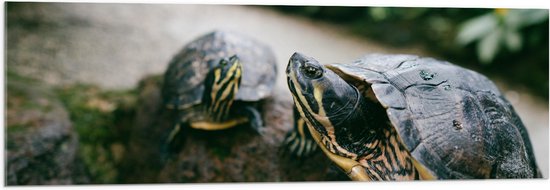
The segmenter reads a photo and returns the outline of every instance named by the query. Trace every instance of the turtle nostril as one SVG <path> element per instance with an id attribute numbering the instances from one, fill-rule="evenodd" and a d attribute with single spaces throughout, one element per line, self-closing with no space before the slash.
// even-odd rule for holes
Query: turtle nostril
<path id="1" fill-rule="evenodd" d="M 292 69 L 294 68 L 298 68 L 302 67 L 302 66 L 304 62 L 304 61 L 299 59 L 291 58 L 288 63 L 286 69 L 286 73 L 287 75 L 290 74 Z"/>
<path id="2" fill-rule="evenodd" d="M 290 65 L 291 64 L 287 65 L 286 69 L 286 73 L 287 75 L 290 74 Z"/>

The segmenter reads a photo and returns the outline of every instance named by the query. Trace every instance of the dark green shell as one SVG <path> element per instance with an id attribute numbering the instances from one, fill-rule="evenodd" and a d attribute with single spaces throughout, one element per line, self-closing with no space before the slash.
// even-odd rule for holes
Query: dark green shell
<path id="1" fill-rule="evenodd" d="M 401 138 L 414 157 L 440 178 L 527 178 L 540 177 L 540 172 L 536 164 L 531 144 L 525 127 L 511 105 L 503 96 L 492 82 L 484 76 L 473 71 L 448 63 L 429 58 L 425 58 L 409 55 L 393 55 L 371 54 L 349 64 L 333 64 L 328 66 L 335 68 L 348 75 L 360 78 L 370 84 L 376 97 L 385 108 L 393 126 L 395 126 Z"/>
<path id="2" fill-rule="evenodd" d="M 241 85 L 239 92 L 237 93 L 236 100 L 249 101 L 257 101 L 270 95 L 274 85 L 277 73 L 275 56 L 269 47 L 249 37 L 234 32 L 224 31 L 214 31 L 198 38 L 185 46 L 171 61 L 165 73 L 164 83 L 162 94 L 165 104 L 175 107 L 187 107 L 201 103 L 204 88 L 203 83 L 207 74 L 222 58 L 237 55 L 243 66 Z"/>

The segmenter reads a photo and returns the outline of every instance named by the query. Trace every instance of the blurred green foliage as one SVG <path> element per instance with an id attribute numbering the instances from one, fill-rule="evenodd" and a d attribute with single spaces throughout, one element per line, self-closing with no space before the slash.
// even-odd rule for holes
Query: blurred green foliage
<path id="1" fill-rule="evenodd" d="M 473 42 L 477 42 L 477 53 L 479 58 L 482 63 L 491 63 L 494 58 L 503 47 L 507 48 L 511 52 L 517 52 L 522 49 L 523 43 L 522 29 L 534 25 L 541 23 L 548 20 L 548 10 L 518 10 L 496 9 L 493 11 L 470 19 L 461 24 L 459 32 L 457 36 L 457 41 L 459 44 L 464 46 Z"/>
<path id="2" fill-rule="evenodd" d="M 396 47 L 421 47 L 428 50 L 440 58 L 478 71 L 516 87 L 525 87 L 535 94 L 548 100 L 548 51 L 548 10 L 540 9 L 531 9 L 527 10 L 513 9 L 452 8 L 408 8 L 364 7 L 322 6 L 275 6 L 274 9 L 287 13 L 304 16 L 312 19 L 325 21 L 348 29 L 355 34 Z"/>

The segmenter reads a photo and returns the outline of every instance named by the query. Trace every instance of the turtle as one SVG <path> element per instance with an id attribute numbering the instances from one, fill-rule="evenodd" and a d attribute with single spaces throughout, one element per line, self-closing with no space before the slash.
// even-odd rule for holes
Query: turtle
<path id="1" fill-rule="evenodd" d="M 404 54 L 387 54 L 369 53 L 350 63 L 320 64 L 316 59 L 297 52 L 290 57 L 286 70 L 288 86 L 299 114 L 304 119 L 312 138 L 331 161 L 347 174 L 352 181 L 468 179 L 507 178 L 542 178 L 541 173 L 537 165 L 527 130 L 512 106 L 493 83 L 485 76 L 474 71 L 437 59 Z"/>
<path id="2" fill-rule="evenodd" d="M 253 38 L 237 32 L 226 30 L 214 30 L 193 40 L 183 47 L 183 49 L 172 58 L 165 72 L 161 93 L 165 108 L 174 115 L 174 124 L 167 136 L 165 144 L 170 151 L 177 151 L 181 145 L 175 139 L 181 139 L 182 130 L 188 127 L 199 130 L 208 131 L 222 130 L 245 124 L 249 125 L 259 133 L 264 126 L 258 103 L 271 96 L 277 74 L 277 67 L 274 53 L 269 46 Z"/>

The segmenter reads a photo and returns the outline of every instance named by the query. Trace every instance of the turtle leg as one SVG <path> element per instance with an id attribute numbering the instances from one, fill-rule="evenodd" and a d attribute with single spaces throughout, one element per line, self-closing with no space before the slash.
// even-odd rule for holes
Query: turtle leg
<path id="1" fill-rule="evenodd" d="M 282 148 L 283 153 L 289 153 L 294 156 L 299 157 L 306 157 L 316 152 L 318 146 L 315 141 L 311 135 L 303 118 L 301 118 L 295 106 L 293 108 L 293 115 L 294 123 L 293 130 L 289 131 L 285 137 Z"/>
<path id="2" fill-rule="evenodd" d="M 166 160 L 176 154 L 181 150 L 184 145 L 184 132 L 183 132 L 187 127 L 188 124 L 184 123 L 182 123 L 178 121 L 170 131 L 166 134 L 164 136 L 161 149 L 162 159 L 162 160 Z"/>
<path id="3" fill-rule="evenodd" d="M 251 105 L 246 105 L 242 107 L 242 111 L 243 111 L 245 117 L 248 118 L 248 121 L 251 127 L 259 134 L 263 134 L 264 127 L 264 123 L 260 112 L 259 112 L 257 108 Z"/>

